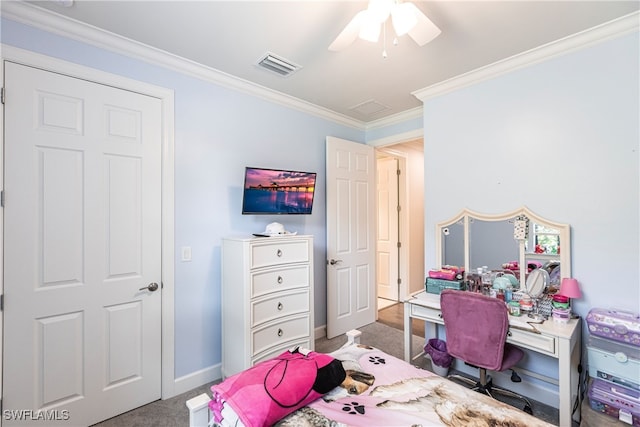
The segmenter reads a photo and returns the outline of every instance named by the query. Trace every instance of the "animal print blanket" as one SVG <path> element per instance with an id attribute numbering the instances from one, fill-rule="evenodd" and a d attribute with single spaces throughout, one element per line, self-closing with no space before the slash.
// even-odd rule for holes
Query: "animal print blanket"
<path id="1" fill-rule="evenodd" d="M 460 427 L 550 427 L 551 425 L 520 410 L 473 391 L 428 371 L 421 369 L 374 348 L 358 344 L 347 344 L 329 355 L 341 362 L 347 377 L 343 383 L 322 397 L 291 413 L 276 423 L 277 427 L 423 427 L 439 426 Z M 217 427 L 241 427 L 252 423 L 244 423 L 235 411 L 247 406 L 256 406 L 252 399 L 244 399 L 234 402 L 223 399 L 213 389 L 212 412 L 216 412 L 215 407 L 223 411 L 217 413 L 211 424 Z"/>
<path id="2" fill-rule="evenodd" d="M 398 359 L 374 348 L 356 344 L 345 346 L 330 355 L 343 362 L 346 370 L 360 370 L 375 377 L 370 387 L 358 395 L 348 394 L 343 391 L 333 392 L 286 417 L 278 423 L 277 427 L 306 426 L 321 427 L 364 426 L 368 427 L 379 426 L 389 427 L 434 426 L 495 426 L 526 427 L 551 426 L 545 422 L 511 406 L 502 403 Z"/>

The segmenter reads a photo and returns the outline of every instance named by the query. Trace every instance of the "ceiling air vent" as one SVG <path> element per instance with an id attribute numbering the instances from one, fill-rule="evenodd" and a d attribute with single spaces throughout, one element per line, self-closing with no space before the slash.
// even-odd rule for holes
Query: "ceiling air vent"
<path id="1" fill-rule="evenodd" d="M 378 102 L 374 100 L 369 100 L 350 108 L 350 110 L 354 111 L 366 117 L 371 117 L 382 112 L 386 111 L 390 109 L 389 107 Z"/>
<path id="2" fill-rule="evenodd" d="M 267 53 L 258 61 L 257 65 L 272 72 L 274 72 L 282 76 L 288 76 L 300 69 L 302 67 L 284 58 L 276 56 L 272 53 Z"/>

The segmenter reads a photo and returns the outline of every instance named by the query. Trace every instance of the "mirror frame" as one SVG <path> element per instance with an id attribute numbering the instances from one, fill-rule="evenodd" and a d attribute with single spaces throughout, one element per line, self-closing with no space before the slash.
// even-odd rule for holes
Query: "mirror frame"
<path id="1" fill-rule="evenodd" d="M 561 250 L 559 256 L 561 277 L 571 277 L 571 256 L 570 225 L 551 221 L 539 216 L 524 206 L 513 211 L 500 214 L 484 214 L 476 212 L 466 208 L 452 218 L 441 222 L 435 225 L 436 237 L 436 263 L 440 269 L 443 264 L 443 229 L 461 221 L 463 225 L 464 267 L 467 274 L 470 270 L 469 235 L 470 228 L 469 227 L 471 218 L 484 221 L 501 221 L 514 219 L 518 216 L 524 215 L 528 218 L 530 223 L 535 223 L 559 230 L 558 231 L 561 244 Z M 526 277 L 525 246 L 525 240 L 519 240 L 519 259 L 520 277 Z M 520 280 L 520 287 L 524 288 L 524 281 Z"/>

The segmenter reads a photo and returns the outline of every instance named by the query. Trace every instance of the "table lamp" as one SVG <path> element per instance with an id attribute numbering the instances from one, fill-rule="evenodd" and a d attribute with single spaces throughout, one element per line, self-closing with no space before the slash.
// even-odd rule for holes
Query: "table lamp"
<path id="1" fill-rule="evenodd" d="M 581 298 L 581 291 L 577 279 L 573 278 L 563 278 L 561 282 L 560 288 L 558 293 L 572 299 Z"/>
<path id="2" fill-rule="evenodd" d="M 577 279 L 573 278 L 563 278 L 561 282 L 560 287 L 558 294 L 566 297 L 570 299 L 576 299 L 581 297 L 581 291 Z M 571 308 L 571 302 L 570 305 Z"/>

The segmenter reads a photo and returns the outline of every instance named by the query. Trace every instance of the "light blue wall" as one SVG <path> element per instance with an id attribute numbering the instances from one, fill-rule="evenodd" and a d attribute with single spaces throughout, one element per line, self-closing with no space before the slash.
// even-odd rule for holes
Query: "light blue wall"
<path id="1" fill-rule="evenodd" d="M 640 312 L 639 179 L 639 50 L 638 33 L 630 35 L 536 65 L 427 101 L 424 107 L 425 144 L 425 199 L 439 202 L 425 204 L 425 237 L 427 265 L 434 265 L 434 228 L 436 223 L 451 217 L 465 207 L 488 214 L 510 211 L 524 205 L 539 215 L 558 222 L 571 224 L 572 275 L 581 283 L 583 297 L 574 302 L 575 311 L 584 318 L 592 307 L 618 308 Z M 550 360 L 535 354 L 528 354 L 523 367 L 550 376 L 558 376 Z M 585 342 L 589 332 L 583 326 Z"/>
<path id="2" fill-rule="evenodd" d="M 427 266 L 435 265 L 435 224 L 453 216 L 466 207 L 478 212 L 492 214 L 513 210 L 524 205 L 540 216 L 571 225 L 572 274 L 581 284 L 583 297 L 575 302 L 575 309 L 583 318 L 592 307 L 619 308 L 640 312 L 639 185 L 640 128 L 639 89 L 639 36 L 635 33 L 578 51 L 426 101 L 424 107 L 425 159 L 425 241 Z"/>
<path id="3" fill-rule="evenodd" d="M 640 310 L 639 199 L 640 118 L 639 99 L 639 36 L 635 33 L 563 56 L 427 101 L 424 107 L 425 144 L 425 199 L 438 203 L 426 203 L 425 216 L 427 265 L 434 265 L 434 224 L 452 216 L 465 207 L 484 213 L 501 213 L 525 205 L 537 214 L 555 221 L 572 224 L 572 274 L 580 281 L 584 295 L 576 304 L 577 311 L 584 316 L 592 306 L 606 306 Z"/>
<path id="4" fill-rule="evenodd" d="M 325 223 L 325 140 L 327 135 L 362 142 L 366 139 L 364 131 L 348 127 L 191 77 L 3 19 L 1 38 L 2 43 L 175 90 L 175 358 L 177 378 L 217 364 L 221 362 L 220 257 L 221 238 L 226 235 L 263 231 L 269 222 L 281 221 L 289 231 L 314 235 L 315 320 L 316 326 L 326 324 Z M 318 172 L 318 182 L 312 216 L 241 216 L 241 191 L 245 166 L 284 168 Z M 180 249 L 183 245 L 192 247 L 193 261 L 180 262 Z"/>

